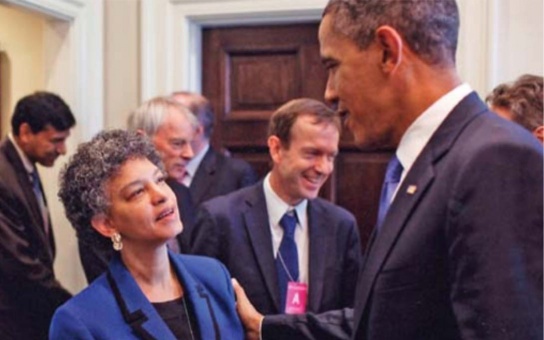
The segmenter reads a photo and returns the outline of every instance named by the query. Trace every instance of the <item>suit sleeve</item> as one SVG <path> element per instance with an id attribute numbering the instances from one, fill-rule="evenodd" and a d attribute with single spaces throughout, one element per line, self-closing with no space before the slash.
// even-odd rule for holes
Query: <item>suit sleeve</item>
<path id="1" fill-rule="evenodd" d="M 2 289 L 6 295 L 16 296 L 20 304 L 34 311 L 40 312 L 48 318 L 51 318 L 56 308 L 70 298 L 71 294 L 57 281 L 50 265 L 44 261 L 32 247 L 32 242 L 28 240 L 28 229 L 21 214 L 24 206 L 22 202 L 18 201 L 12 194 L 3 188 L 0 188 L 0 272 Z"/>
<path id="2" fill-rule="evenodd" d="M 453 309 L 463 339 L 542 339 L 543 299 L 542 291 L 543 225 L 543 171 L 541 150 L 518 147 L 497 143 L 471 156 L 462 167 L 458 182 L 454 187 L 453 199 L 449 202 L 449 224 L 446 229 L 449 248 L 451 287 L 451 298 Z"/>
<path id="3" fill-rule="evenodd" d="M 342 307 L 347 306 L 353 307 L 355 300 L 355 295 L 359 273 L 361 262 L 362 264 L 362 257 L 361 244 L 357 224 L 354 218 L 348 222 L 345 250 L 345 258 L 342 286 L 343 291 L 342 300 Z"/>
<path id="4" fill-rule="evenodd" d="M 284 314 L 265 316 L 262 324 L 261 333 L 262 340 L 271 340 L 275 339 L 290 340 L 345 340 L 350 339 L 353 332 L 353 309 L 349 308 L 316 314 L 310 313 L 306 314 L 292 315 Z"/>

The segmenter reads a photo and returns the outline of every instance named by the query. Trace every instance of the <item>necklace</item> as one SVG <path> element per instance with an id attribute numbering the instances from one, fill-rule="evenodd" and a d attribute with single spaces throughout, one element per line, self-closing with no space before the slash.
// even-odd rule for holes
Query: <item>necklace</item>
<path id="1" fill-rule="evenodd" d="M 182 301 L 187 318 L 189 329 L 191 337 L 191 340 L 195 340 L 193 330 L 191 325 L 191 321 L 190 314 L 189 314 L 187 306 L 185 297 L 182 297 Z"/>

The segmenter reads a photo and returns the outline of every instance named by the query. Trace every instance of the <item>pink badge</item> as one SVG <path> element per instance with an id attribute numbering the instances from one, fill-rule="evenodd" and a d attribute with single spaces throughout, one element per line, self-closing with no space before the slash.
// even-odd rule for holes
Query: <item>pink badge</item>
<path id="1" fill-rule="evenodd" d="M 285 313 L 288 314 L 302 314 L 306 312 L 308 289 L 307 285 L 303 283 L 293 282 L 288 282 Z"/>

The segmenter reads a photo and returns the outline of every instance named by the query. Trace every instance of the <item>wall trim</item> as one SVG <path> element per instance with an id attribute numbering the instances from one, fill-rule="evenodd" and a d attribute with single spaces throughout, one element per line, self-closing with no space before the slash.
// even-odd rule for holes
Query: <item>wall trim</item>
<path id="1" fill-rule="evenodd" d="M 154 96 L 167 94 L 179 89 L 201 92 L 201 64 L 202 60 L 201 51 L 201 36 L 203 27 L 234 25 L 247 25 L 308 22 L 320 20 L 322 9 L 326 6 L 327 0 L 278 0 L 274 1 L 266 0 L 211 1 L 177 0 L 141 0 L 141 20 L 142 26 L 141 47 L 142 63 L 141 74 L 142 78 L 141 101 L 146 100 Z"/>

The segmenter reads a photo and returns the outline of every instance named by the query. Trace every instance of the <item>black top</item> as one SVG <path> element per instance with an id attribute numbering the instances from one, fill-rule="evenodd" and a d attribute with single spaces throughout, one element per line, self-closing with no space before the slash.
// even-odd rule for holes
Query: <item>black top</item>
<path id="1" fill-rule="evenodd" d="M 200 339 L 199 331 L 195 316 L 190 302 L 181 297 L 171 301 L 156 303 L 151 303 L 155 308 L 161 317 L 165 322 L 176 338 L 182 340 L 193 340 Z M 186 309 L 184 304 L 186 304 Z"/>

